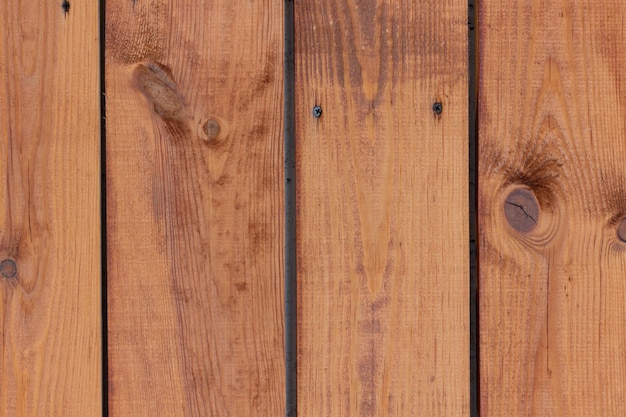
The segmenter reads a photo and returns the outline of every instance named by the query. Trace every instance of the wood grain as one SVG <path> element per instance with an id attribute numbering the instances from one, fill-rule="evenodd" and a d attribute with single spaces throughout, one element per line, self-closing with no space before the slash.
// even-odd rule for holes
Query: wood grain
<path id="1" fill-rule="evenodd" d="M 469 416 L 469 297 L 467 97 L 467 3 L 459 1 L 328 1 L 296 1 L 296 110 L 298 313 L 298 417 L 343 416 Z M 319 119 L 311 111 L 316 104 L 323 108 Z M 435 102 L 443 104 L 440 115 L 432 111 Z"/>
<path id="2" fill-rule="evenodd" d="M 626 246 L 618 237 L 619 222 L 626 214 L 626 172 L 623 155 L 626 150 L 624 115 L 626 111 L 626 83 L 621 82 L 626 59 L 624 26 L 626 6 L 620 1 L 595 2 L 585 1 L 542 1 L 507 3 L 488 1 L 480 2 L 479 176 L 481 416 L 620 416 L 624 414 L 626 363 L 623 347 L 626 343 Z M 507 196 L 518 188 L 534 194 L 540 207 L 534 228 L 519 231 L 507 222 L 505 211 Z"/>
<path id="3" fill-rule="evenodd" d="M 66 15 L 58 2 L 39 2 L 36 6 L 29 2 L 0 1 L 0 417 L 54 416 L 77 417 L 97 417 L 102 415 L 100 204 L 100 137 L 98 8 L 96 2 L 77 2 Z"/>
<path id="4" fill-rule="evenodd" d="M 282 60 L 283 18 L 281 1 L 212 1 L 201 4 L 196 1 L 131 0 L 106 0 L 107 207 L 109 332 L 109 414 L 113 417 L 140 416 L 284 416 L 283 281 L 283 109 Z"/>

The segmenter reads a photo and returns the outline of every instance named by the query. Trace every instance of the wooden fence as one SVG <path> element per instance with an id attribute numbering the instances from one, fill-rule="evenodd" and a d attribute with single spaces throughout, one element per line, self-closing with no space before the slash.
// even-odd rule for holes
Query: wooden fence
<path id="1" fill-rule="evenodd" d="M 206 0 L 61 0 L 36 2 L 0 0 L 0 417 L 227 417 L 262 417 L 557 416 L 623 416 L 626 405 L 626 83 L 620 80 L 626 66 L 626 5 L 616 1 L 532 0 L 478 3 L 448 0 Z M 478 302 L 473 299 L 478 261 Z"/>

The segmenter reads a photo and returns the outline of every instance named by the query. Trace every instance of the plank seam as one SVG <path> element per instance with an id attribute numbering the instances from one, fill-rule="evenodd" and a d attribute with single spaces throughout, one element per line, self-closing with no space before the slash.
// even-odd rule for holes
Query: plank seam
<path id="1" fill-rule="evenodd" d="M 105 0 L 98 0 L 99 44 L 99 68 L 100 72 L 99 76 L 100 92 L 100 169 L 101 173 L 100 184 L 101 234 L 101 308 L 102 372 L 102 413 L 103 417 L 108 417 L 108 329 L 107 318 L 108 314 L 107 303 L 107 216 L 106 181 L 106 105 L 105 80 Z"/>
<path id="2" fill-rule="evenodd" d="M 297 413 L 297 298 L 296 289 L 297 285 L 296 268 L 296 188 L 295 165 L 295 58 L 294 35 L 294 4 L 292 0 L 284 0 L 284 7 L 284 149 L 284 167 L 285 189 L 284 193 L 285 224 L 285 266 L 285 292 L 284 296 L 285 306 L 285 383 L 286 405 L 285 412 L 287 417 L 296 417 Z"/>
<path id="3" fill-rule="evenodd" d="M 480 351 L 479 338 L 479 324 L 478 275 L 477 220 L 477 168 L 478 130 L 477 107 L 478 99 L 477 94 L 478 90 L 477 79 L 478 48 L 477 27 L 478 22 L 476 8 L 476 0 L 468 0 L 468 116 L 469 154 L 469 229 L 470 240 L 469 244 L 470 276 L 470 388 L 470 417 L 478 417 L 480 408 L 480 394 L 479 355 Z"/>

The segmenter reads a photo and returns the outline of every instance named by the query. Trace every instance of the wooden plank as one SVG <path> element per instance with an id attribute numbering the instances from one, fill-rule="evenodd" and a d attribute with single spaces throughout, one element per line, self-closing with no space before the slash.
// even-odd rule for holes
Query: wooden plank
<path id="1" fill-rule="evenodd" d="M 38 2 L 0 1 L 0 417 L 46 416 L 93 417 L 102 416 L 100 212 L 100 137 L 98 2 L 75 2 L 65 14 L 60 2 Z"/>
<path id="2" fill-rule="evenodd" d="M 462 1 L 331 1 L 296 1 L 296 114 L 298 301 L 298 417 L 343 416 L 469 416 L 469 277 L 467 103 L 467 3 Z M 433 112 L 433 103 L 443 103 L 440 115 Z M 311 111 L 315 104 L 323 109 L 320 118 Z"/>
<path id="3" fill-rule="evenodd" d="M 624 115 L 626 111 L 626 85 L 621 80 L 626 59 L 624 26 L 626 7 L 621 1 L 544 1 L 507 3 L 480 1 L 479 168 L 480 312 L 481 416 L 621 416 L 624 412 L 626 369 L 623 347 L 626 343 L 626 245 L 616 233 L 626 214 Z"/>
<path id="4" fill-rule="evenodd" d="M 195 1 L 146 1 L 106 0 L 107 194 L 109 373 L 109 412 L 111 416 L 284 416 L 283 281 L 283 84 L 283 18 L 281 2 L 213 0 L 205 4 Z"/>

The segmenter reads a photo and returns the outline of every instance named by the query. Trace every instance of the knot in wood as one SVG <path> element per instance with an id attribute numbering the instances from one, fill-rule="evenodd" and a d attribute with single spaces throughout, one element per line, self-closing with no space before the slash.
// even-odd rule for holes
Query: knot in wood
<path id="1" fill-rule="evenodd" d="M 14 278 L 17 272 L 17 267 L 15 261 L 11 259 L 6 259 L 1 262 L 0 263 L 0 274 L 5 278 Z"/>
<path id="2" fill-rule="evenodd" d="M 217 138 L 220 132 L 220 126 L 218 121 L 212 118 L 206 121 L 204 125 L 204 129 L 205 133 L 209 139 L 210 140 L 212 140 Z"/>
<path id="3" fill-rule="evenodd" d="M 509 193 L 504 204 L 504 214 L 509 224 L 517 231 L 521 233 L 526 233 L 532 231 L 536 226 L 539 220 L 540 209 L 539 204 L 533 192 L 526 188 L 517 188 Z"/>

